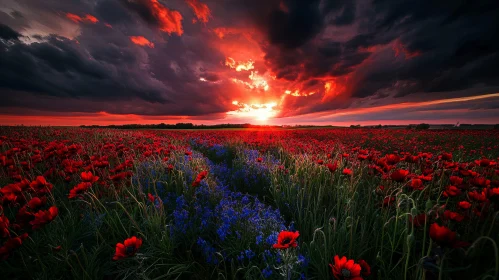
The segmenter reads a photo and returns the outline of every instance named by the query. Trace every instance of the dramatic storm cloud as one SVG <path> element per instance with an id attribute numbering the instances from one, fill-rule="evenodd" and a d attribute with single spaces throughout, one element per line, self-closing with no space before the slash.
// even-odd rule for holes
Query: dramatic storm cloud
<path id="1" fill-rule="evenodd" d="M 492 123 L 499 122 L 499 34 L 499 1 L 345 0 L 102 0 L 93 1 L 79 0 L 5 0 L 0 4 L 0 123 L 48 124 L 51 117 L 55 124 L 71 124 L 190 121 L 200 123 L 244 122 L 285 124 L 300 123 L 358 123 L 457 122 Z"/>

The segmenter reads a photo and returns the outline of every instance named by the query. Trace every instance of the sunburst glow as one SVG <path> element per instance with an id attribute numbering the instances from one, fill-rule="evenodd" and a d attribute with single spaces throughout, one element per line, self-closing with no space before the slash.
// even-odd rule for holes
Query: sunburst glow
<path id="1" fill-rule="evenodd" d="M 275 116 L 278 112 L 275 108 L 278 103 L 274 102 L 259 104 L 256 103 L 252 104 L 248 104 L 236 101 L 233 101 L 232 104 L 238 106 L 237 110 L 227 112 L 227 114 L 242 118 L 246 118 L 255 120 L 260 121 L 266 121 L 271 118 Z"/>

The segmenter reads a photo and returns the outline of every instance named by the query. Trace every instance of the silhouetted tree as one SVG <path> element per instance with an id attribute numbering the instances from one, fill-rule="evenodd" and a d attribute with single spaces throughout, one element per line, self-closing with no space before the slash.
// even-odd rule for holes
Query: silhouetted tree
<path id="1" fill-rule="evenodd" d="M 420 123 L 422 124 L 418 124 L 416 127 L 416 129 L 422 130 L 423 129 L 429 129 L 430 127 L 430 125 L 425 123 Z"/>

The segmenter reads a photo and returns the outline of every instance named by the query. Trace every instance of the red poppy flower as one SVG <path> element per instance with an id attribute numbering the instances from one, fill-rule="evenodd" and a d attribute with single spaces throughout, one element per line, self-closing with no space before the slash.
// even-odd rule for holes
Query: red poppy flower
<path id="1" fill-rule="evenodd" d="M 338 166 L 338 163 L 336 162 L 332 163 L 334 164 L 330 164 L 330 163 L 326 165 L 330 172 L 333 173 L 335 172 Z"/>
<path id="2" fill-rule="evenodd" d="M 340 259 L 337 254 L 334 258 L 334 265 L 330 264 L 328 265 L 331 267 L 333 275 L 336 279 L 341 280 L 362 280 L 361 273 L 362 269 L 360 265 L 354 262 L 354 260 L 349 260 L 344 256 Z"/>
<path id="3" fill-rule="evenodd" d="M 361 272 L 362 276 L 367 277 L 371 274 L 371 269 L 369 265 L 366 261 L 361 259 L 362 260 L 358 260 L 358 263 L 361 267 Z"/>
<path id="4" fill-rule="evenodd" d="M 499 196 L 499 188 L 491 188 L 490 190 L 489 188 L 489 193 L 490 197 L 492 197 Z"/>
<path id="5" fill-rule="evenodd" d="M 385 157 L 387 164 L 391 165 L 395 165 L 396 164 L 400 161 L 400 157 L 397 155 L 393 154 L 389 154 L 385 156 Z"/>
<path id="6" fill-rule="evenodd" d="M 203 179 L 205 179 L 208 173 L 208 171 L 203 171 L 201 172 L 200 172 L 197 176 L 195 180 L 192 184 L 193 187 L 198 187 Z"/>
<path id="7" fill-rule="evenodd" d="M 352 175 L 353 173 L 351 169 L 345 168 L 342 173 L 344 175 Z"/>
<path id="8" fill-rule="evenodd" d="M 409 171 L 403 169 L 399 169 L 390 174 L 390 177 L 391 179 L 397 182 L 401 182 L 405 180 L 405 179 L 409 173 Z"/>
<path id="9" fill-rule="evenodd" d="M 58 214 L 58 208 L 55 206 L 53 206 L 48 209 L 50 210 L 41 210 L 34 214 L 34 220 L 29 223 L 31 224 L 33 230 L 41 228 L 44 225 L 50 222 L 56 218 Z"/>
<path id="10" fill-rule="evenodd" d="M 360 154 L 357 156 L 357 160 L 358 159 L 361 161 L 366 160 L 368 157 L 369 156 L 364 154 Z"/>
<path id="11" fill-rule="evenodd" d="M 132 175 L 133 174 L 129 171 L 125 172 L 123 172 L 113 175 L 110 176 L 110 179 L 114 181 L 119 181 L 125 179 L 127 177 L 131 177 Z"/>
<path id="12" fill-rule="evenodd" d="M 6 216 L 2 215 L 1 217 L 0 215 L 0 236 L 4 238 L 10 236 L 9 228 L 10 222 L 8 218 Z"/>
<path id="13" fill-rule="evenodd" d="M 442 153 L 440 156 L 441 159 L 444 160 L 451 161 L 453 156 L 452 155 L 451 153 Z"/>
<path id="14" fill-rule="evenodd" d="M 33 197 L 28 203 L 28 207 L 32 210 L 34 210 L 42 206 L 46 203 L 47 198 L 45 196 L 41 199 L 38 197 Z"/>
<path id="15" fill-rule="evenodd" d="M 298 245 L 296 240 L 299 236 L 299 232 L 298 231 L 294 232 L 286 231 L 281 231 L 278 236 L 278 238 L 277 243 L 273 245 L 273 248 L 278 249 L 286 249 L 292 247 L 297 247 L 297 245 Z"/>
<path id="16" fill-rule="evenodd" d="M 174 168 L 172 164 L 169 164 L 167 167 L 168 172 L 171 173 L 169 172 L 173 171 Z"/>
<path id="17" fill-rule="evenodd" d="M 472 192 L 468 192 L 469 197 L 473 200 L 480 202 L 488 201 L 487 200 L 487 189 L 484 188 L 482 191 L 483 192 L 478 192 L 475 190 Z"/>
<path id="18" fill-rule="evenodd" d="M 9 238 L 3 245 L 0 249 L 0 259 L 5 260 L 9 257 L 13 250 L 14 250 L 20 247 L 25 239 L 29 236 L 25 233 L 21 235 L 13 238 Z"/>
<path id="19" fill-rule="evenodd" d="M 71 189 L 69 194 L 67 198 L 72 199 L 79 196 L 85 192 L 92 186 L 90 182 L 81 182 L 72 189 Z"/>
<path id="20" fill-rule="evenodd" d="M 152 194 L 148 193 L 148 199 L 152 204 L 153 202 L 154 204 L 155 198 Z"/>
<path id="21" fill-rule="evenodd" d="M 414 178 L 411 180 L 410 187 L 414 190 L 423 190 L 424 188 L 423 183 L 421 179 Z"/>
<path id="22" fill-rule="evenodd" d="M 491 163 L 492 162 L 488 159 L 484 158 L 480 160 L 475 160 L 475 163 L 480 166 L 483 167 L 488 167 Z"/>
<path id="23" fill-rule="evenodd" d="M 395 202 L 395 197 L 391 196 L 388 196 L 383 199 L 383 201 L 382 206 L 385 207 L 393 205 L 394 200 Z"/>
<path id="24" fill-rule="evenodd" d="M 470 203 L 467 201 L 461 201 L 458 203 L 458 207 L 465 210 L 469 209 L 471 207 L 471 203 Z"/>
<path id="25" fill-rule="evenodd" d="M 427 217 L 425 213 L 421 213 L 423 214 L 419 214 L 413 217 L 414 216 L 409 216 L 409 221 L 416 227 L 420 227 L 424 225 L 426 221 Z"/>
<path id="26" fill-rule="evenodd" d="M 456 233 L 452 231 L 448 228 L 444 226 L 441 226 L 436 223 L 433 223 L 430 227 L 429 233 L 431 238 L 436 242 L 444 246 L 447 245 L 452 245 L 456 240 Z"/>
<path id="27" fill-rule="evenodd" d="M 116 249 L 114 257 L 113 255 L 113 260 L 118 260 L 129 257 L 135 255 L 139 248 L 141 247 L 142 243 L 142 239 L 141 239 L 134 236 L 130 238 L 129 238 L 124 241 L 124 243 L 117 243 L 116 245 Z"/>
<path id="28" fill-rule="evenodd" d="M 448 186 L 444 192 L 441 194 L 445 197 L 452 197 L 460 195 L 463 192 L 460 189 L 454 186 Z"/>
<path id="29" fill-rule="evenodd" d="M 404 161 L 408 162 L 409 163 L 414 163 L 418 162 L 419 158 L 420 157 L 416 156 L 407 155 L 404 157 Z"/>
<path id="30" fill-rule="evenodd" d="M 264 159 L 260 157 L 255 160 L 258 162 L 262 162 L 263 160 Z"/>
<path id="31" fill-rule="evenodd" d="M 197 175 L 197 179 L 202 180 L 208 175 L 208 170 L 207 172 L 206 170 L 201 172 Z"/>
<path id="32" fill-rule="evenodd" d="M 83 182 L 86 182 L 93 183 L 99 180 L 99 177 L 92 174 L 93 173 L 89 171 L 87 172 L 82 172 L 81 174 L 81 178 Z"/>
<path id="33" fill-rule="evenodd" d="M 444 219 L 449 220 L 449 219 L 458 222 L 462 222 L 464 220 L 464 216 L 456 212 L 450 211 L 451 210 L 448 210 L 444 211 Z"/>
<path id="34" fill-rule="evenodd" d="M 37 193 L 49 193 L 52 189 L 53 185 L 47 182 L 46 179 L 42 176 L 37 176 L 36 180 L 31 182 L 30 184 L 30 188 Z"/>
<path id="35" fill-rule="evenodd" d="M 490 180 L 487 179 L 483 177 L 474 177 L 476 178 L 472 178 L 470 181 L 472 184 L 478 187 L 489 187 L 490 185 Z"/>

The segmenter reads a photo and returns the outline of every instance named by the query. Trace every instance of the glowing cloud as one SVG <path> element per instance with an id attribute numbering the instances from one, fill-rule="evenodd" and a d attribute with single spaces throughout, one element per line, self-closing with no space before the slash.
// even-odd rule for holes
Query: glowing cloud
<path id="1" fill-rule="evenodd" d="M 324 86 L 325 90 L 327 93 L 331 91 L 333 83 L 331 82 L 326 82 Z"/>
<path id="2" fill-rule="evenodd" d="M 154 43 L 150 42 L 149 40 L 142 36 L 129 36 L 130 40 L 135 44 L 141 46 L 146 46 L 150 48 L 154 48 Z"/>
<path id="3" fill-rule="evenodd" d="M 277 103 L 275 102 L 260 104 L 248 104 L 236 101 L 234 101 L 231 103 L 239 108 L 239 109 L 227 112 L 227 115 L 232 115 L 237 117 L 246 118 L 250 118 L 255 119 L 261 121 L 265 121 L 275 116 L 279 112 L 273 108 L 277 106 Z"/>
<path id="4" fill-rule="evenodd" d="M 286 89 L 285 94 L 297 97 L 304 96 L 309 96 L 314 94 L 317 92 L 301 92 L 298 90 L 293 91 L 289 90 L 287 90 Z"/>
<path id="5" fill-rule="evenodd" d="M 270 87 L 269 86 L 266 80 L 263 76 L 259 75 L 258 76 L 258 71 L 252 71 L 250 75 L 247 77 L 251 80 L 248 82 L 238 79 L 234 78 L 230 79 L 235 83 L 241 84 L 246 86 L 249 89 L 263 89 L 264 91 L 268 91 Z"/>
<path id="6" fill-rule="evenodd" d="M 186 0 L 187 3 L 191 8 L 194 12 L 198 20 L 206 24 L 211 16 L 211 12 L 207 4 L 199 2 L 199 0 Z"/>
<path id="7" fill-rule="evenodd" d="M 70 20 L 76 23 L 78 23 L 82 21 L 83 19 L 79 16 L 75 14 L 70 13 L 66 13 L 66 17 Z"/>
<path id="8" fill-rule="evenodd" d="M 89 14 L 88 13 L 85 17 L 86 20 L 95 24 L 96 23 L 99 21 L 97 18 Z"/>
<path id="9" fill-rule="evenodd" d="M 326 101 L 326 100 L 337 96 L 341 94 L 345 89 L 345 85 L 340 84 L 333 80 L 330 80 L 324 83 L 324 93 L 325 93 L 321 101 L 322 102 Z"/>
<path id="10" fill-rule="evenodd" d="M 234 30 L 232 28 L 218 27 L 220 28 L 215 28 L 211 30 L 214 33 L 221 39 L 222 39 L 228 34 L 235 34 Z"/>
<path id="11" fill-rule="evenodd" d="M 180 36 L 184 33 L 182 23 L 183 18 L 179 11 L 171 10 L 164 6 L 156 0 L 141 0 L 137 2 L 144 9 L 156 20 L 160 30 L 169 34 L 175 33 Z"/>
<path id="12" fill-rule="evenodd" d="M 85 22 L 86 22 L 94 24 L 98 22 L 99 21 L 96 17 L 89 14 L 87 14 L 83 17 L 80 16 L 72 13 L 66 13 L 66 17 L 70 20 L 76 23 Z"/>
<path id="13" fill-rule="evenodd" d="M 266 80 L 260 75 L 258 75 L 258 71 L 252 71 L 250 75 L 249 74 L 249 78 L 252 82 L 252 86 L 253 84 L 254 88 L 261 88 L 267 91 L 269 90 L 269 86 Z"/>
<path id="14" fill-rule="evenodd" d="M 434 100 L 430 101 L 416 102 L 405 102 L 394 104 L 383 105 L 375 107 L 359 108 L 351 108 L 347 110 L 335 111 L 326 111 L 318 113 L 311 113 L 319 118 L 333 117 L 338 116 L 355 115 L 388 111 L 400 109 L 411 108 L 415 108 L 434 105 L 453 103 L 464 102 L 484 99 L 491 98 L 499 98 L 499 93 L 493 93 L 491 94 L 487 94 L 475 96 L 461 97 L 455 98 Z M 312 115 L 310 114 L 304 114 L 307 115 Z"/>
<path id="15" fill-rule="evenodd" d="M 231 57 L 227 57 L 225 63 L 225 65 L 230 67 L 230 68 L 234 69 L 239 72 L 243 70 L 248 71 L 252 69 L 254 69 L 254 62 L 251 60 L 250 60 L 246 62 L 240 62 L 242 61 L 237 62 L 232 58 Z"/>
<path id="16" fill-rule="evenodd" d="M 223 27 L 217 27 L 209 30 L 214 33 L 218 38 L 223 39 L 228 35 L 234 35 L 238 34 L 242 35 L 249 41 L 253 41 L 252 37 L 255 33 L 255 30 L 251 28 L 247 28 Z"/>

